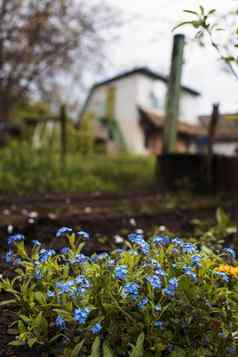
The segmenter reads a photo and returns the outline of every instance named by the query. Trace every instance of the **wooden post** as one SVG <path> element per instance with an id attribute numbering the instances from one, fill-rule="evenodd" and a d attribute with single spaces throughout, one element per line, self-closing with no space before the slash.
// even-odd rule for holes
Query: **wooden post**
<path id="1" fill-rule="evenodd" d="M 213 147 L 216 130 L 220 118 L 219 109 L 219 104 L 214 104 L 210 122 L 209 121 L 208 134 L 208 153 L 207 172 L 208 184 L 211 185 L 212 185 L 213 181 L 213 167 L 212 169 L 213 163 Z"/>
<path id="2" fill-rule="evenodd" d="M 214 104 L 210 122 L 209 121 L 208 136 L 208 153 L 209 161 L 213 160 L 212 159 L 213 153 L 213 147 L 214 139 L 220 115 L 219 114 L 219 104 Z"/>
<path id="3" fill-rule="evenodd" d="M 177 136 L 177 122 L 179 114 L 179 109 L 181 89 L 181 84 L 183 61 L 183 56 L 185 43 L 185 39 L 184 35 L 178 34 L 174 38 L 173 48 L 170 73 L 167 93 L 166 104 L 166 120 L 164 129 L 163 148 L 163 153 L 166 154 L 173 152 L 175 152 L 176 148 Z"/>
<path id="4" fill-rule="evenodd" d="M 67 118 L 66 109 L 65 105 L 62 105 L 60 109 L 60 155 L 61 167 L 63 171 L 65 168 L 66 163 L 67 147 Z"/>

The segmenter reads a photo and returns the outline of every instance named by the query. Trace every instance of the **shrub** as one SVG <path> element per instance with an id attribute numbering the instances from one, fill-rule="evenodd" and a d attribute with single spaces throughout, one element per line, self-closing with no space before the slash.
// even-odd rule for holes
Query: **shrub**
<path id="1" fill-rule="evenodd" d="M 11 304 L 16 308 L 18 330 L 16 338 L 11 344 L 15 346 L 27 345 L 31 348 L 37 346 L 58 351 L 57 356 L 104 356 L 128 356 L 132 357 L 155 356 L 189 357 L 194 356 L 236 356 L 238 319 L 237 309 L 238 271 L 236 264 L 235 252 L 231 249 L 226 249 L 219 255 L 204 247 L 199 250 L 196 245 L 175 237 L 156 235 L 145 241 L 143 236 L 137 233 L 129 235 L 125 249 L 118 249 L 111 252 L 85 256 L 82 252 L 84 241 L 90 239 L 89 234 L 83 231 L 74 233 L 70 228 L 64 227 L 57 232 L 58 239 L 67 241 L 65 247 L 59 251 L 43 248 L 40 242 L 34 240 L 31 251 L 27 252 L 24 245 L 24 236 L 18 234 L 8 238 L 9 250 L 5 257 L 8 263 L 15 266 L 15 277 L 11 279 L 3 278 L 0 284 L 0 290 L 11 295 L 11 299 L 1 304 Z"/>

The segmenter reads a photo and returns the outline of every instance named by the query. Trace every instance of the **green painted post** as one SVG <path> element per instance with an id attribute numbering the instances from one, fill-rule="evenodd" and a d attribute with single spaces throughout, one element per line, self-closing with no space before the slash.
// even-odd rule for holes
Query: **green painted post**
<path id="1" fill-rule="evenodd" d="M 166 100 L 166 119 L 164 131 L 163 146 L 163 154 L 171 153 L 176 151 L 177 133 L 177 122 L 179 114 L 179 109 L 181 90 L 181 83 L 183 62 L 183 58 L 185 42 L 185 38 L 184 35 L 179 34 L 174 36 L 173 50 L 172 54 L 171 67 Z"/>

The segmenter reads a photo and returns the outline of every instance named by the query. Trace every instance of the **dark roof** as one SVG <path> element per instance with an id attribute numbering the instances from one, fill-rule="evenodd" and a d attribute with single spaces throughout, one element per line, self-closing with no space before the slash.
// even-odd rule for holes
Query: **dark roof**
<path id="1" fill-rule="evenodd" d="M 161 113 L 156 110 L 149 108 L 145 108 L 140 106 L 138 109 L 141 118 L 140 122 L 143 127 L 145 125 L 145 121 L 148 121 L 151 126 L 156 129 L 162 130 L 164 126 L 165 120 L 165 116 Z M 190 136 L 198 138 L 203 138 L 208 136 L 208 128 L 200 125 L 194 125 L 179 121 L 178 124 L 178 132 L 181 134 Z M 230 128 L 218 127 L 215 133 L 215 142 L 234 142 L 238 141 L 238 128 Z"/>
<path id="2" fill-rule="evenodd" d="M 220 113 L 219 116 L 218 125 L 216 125 L 220 128 L 233 129 L 238 129 L 238 113 Z M 209 126 L 211 119 L 211 115 L 200 115 L 199 117 L 200 123 L 201 121 L 202 126 L 207 127 Z"/>
<path id="3" fill-rule="evenodd" d="M 98 82 L 92 87 L 97 88 L 101 86 L 109 84 L 117 80 L 119 80 L 135 74 L 141 74 L 153 79 L 158 80 L 160 80 L 166 83 L 168 82 L 169 78 L 169 77 L 153 71 L 146 67 L 138 67 L 140 68 L 135 68 L 131 70 L 123 72 L 113 77 L 107 79 L 103 81 Z M 192 95 L 196 96 L 200 96 L 202 94 L 190 87 L 183 85 L 182 88 L 185 92 L 186 91 Z"/>
<path id="4" fill-rule="evenodd" d="M 143 127 L 143 120 L 148 120 L 153 127 L 159 129 L 163 129 L 165 121 L 165 115 L 156 110 L 150 108 L 146 108 L 139 106 L 138 109 L 140 116 L 142 120 L 141 123 Z M 180 121 L 178 123 L 178 132 L 181 134 L 187 135 L 193 137 L 197 137 L 197 138 L 206 136 L 207 135 L 207 131 L 203 128 L 200 126 L 194 125 Z"/>
<path id="5" fill-rule="evenodd" d="M 89 94 L 80 112 L 79 117 L 79 122 L 86 110 L 86 109 L 94 91 L 95 90 L 100 87 L 109 84 L 113 82 L 127 77 L 136 74 L 141 74 L 153 79 L 163 81 L 164 83 L 168 83 L 169 77 L 153 71 L 146 67 L 139 67 L 128 71 L 125 71 L 113 77 L 106 79 L 106 80 L 95 83 L 91 88 L 89 92 Z M 183 85 L 182 88 L 185 91 L 194 96 L 199 96 L 202 94 L 201 93 L 190 87 Z"/>

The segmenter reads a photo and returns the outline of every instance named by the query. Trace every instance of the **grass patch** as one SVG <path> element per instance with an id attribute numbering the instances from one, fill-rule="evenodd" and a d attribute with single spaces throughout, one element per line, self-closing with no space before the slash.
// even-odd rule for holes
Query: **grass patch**
<path id="1" fill-rule="evenodd" d="M 45 150 L 41 151 L 32 150 L 25 144 L 17 145 L 15 144 L 1 150 L 0 173 L 0 191 L 10 193 L 19 193 L 21 194 L 35 192 L 91 192 L 95 191 L 110 192 L 121 192 L 130 190 L 137 191 L 137 190 L 146 191 L 152 189 L 154 185 L 154 173 L 155 159 L 152 157 L 142 157 L 125 155 L 125 154 L 114 157 L 96 154 L 83 156 L 78 153 L 72 153 L 68 154 L 66 166 L 62 169 L 59 155 Z"/>

